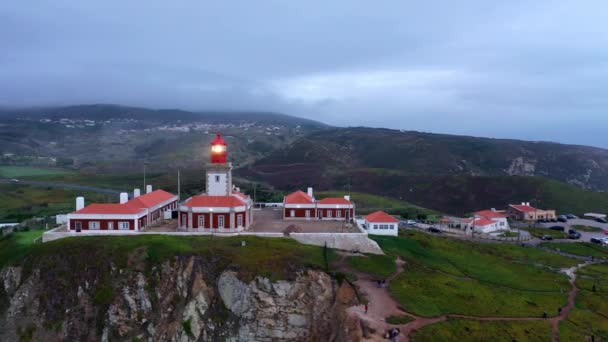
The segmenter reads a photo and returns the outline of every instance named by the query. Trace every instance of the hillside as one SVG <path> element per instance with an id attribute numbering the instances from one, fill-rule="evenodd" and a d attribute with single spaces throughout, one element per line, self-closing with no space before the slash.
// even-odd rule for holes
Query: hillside
<path id="1" fill-rule="evenodd" d="M 179 110 L 157 110 L 109 105 L 88 105 L 67 107 L 8 110 L 0 111 L 0 163 L 17 165 L 54 166 L 109 172 L 142 170 L 144 160 L 155 170 L 165 170 L 176 167 L 199 167 L 208 158 L 208 144 L 219 130 L 231 146 L 231 155 L 237 166 L 250 163 L 295 140 L 317 130 L 325 129 L 327 125 L 314 121 L 276 113 L 254 112 L 204 112 L 198 113 Z"/>
<path id="2" fill-rule="evenodd" d="M 540 207 L 580 213 L 587 211 L 605 211 L 608 206 L 608 194 L 591 191 L 608 189 L 608 150 L 591 147 L 542 142 L 490 139 L 366 128 L 335 128 L 313 133 L 239 171 L 240 176 L 261 180 L 280 189 L 292 189 L 313 186 L 320 189 L 347 189 L 349 185 L 352 190 L 388 196 L 407 201 L 420 206 L 459 215 L 475 210 L 490 207 L 503 208 L 509 203 L 528 201 Z"/>

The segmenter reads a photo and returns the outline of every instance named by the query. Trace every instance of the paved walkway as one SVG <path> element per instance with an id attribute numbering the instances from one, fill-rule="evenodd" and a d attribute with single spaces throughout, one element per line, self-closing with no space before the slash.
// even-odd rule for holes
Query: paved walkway
<path id="1" fill-rule="evenodd" d="M 561 271 L 569 276 L 571 285 L 566 306 L 562 307 L 561 313 L 557 316 L 545 319 L 541 317 L 480 317 L 464 315 L 451 314 L 432 317 L 422 317 L 406 311 L 401 308 L 398 303 L 390 294 L 388 290 L 391 281 L 404 271 L 406 263 L 401 259 L 397 258 L 397 271 L 387 279 L 384 287 L 377 287 L 376 278 L 351 268 L 344 262 L 348 254 L 342 254 L 341 258 L 333 266 L 356 275 L 358 279 L 355 283 L 367 298 L 369 303 L 367 313 L 362 305 L 349 308 L 350 312 L 356 315 L 375 331 L 364 341 L 382 341 L 386 340 L 382 335 L 388 330 L 395 327 L 399 328 L 404 341 L 409 341 L 414 332 L 426 326 L 447 320 L 449 318 L 459 318 L 482 321 L 527 321 L 550 320 L 552 325 L 552 341 L 556 342 L 560 340 L 559 331 L 559 323 L 566 318 L 574 306 L 579 290 L 575 284 L 577 270 L 588 265 L 603 261 L 589 261 Z M 401 325 L 391 325 L 386 322 L 385 318 L 394 315 L 405 315 L 414 318 L 412 322 Z"/>

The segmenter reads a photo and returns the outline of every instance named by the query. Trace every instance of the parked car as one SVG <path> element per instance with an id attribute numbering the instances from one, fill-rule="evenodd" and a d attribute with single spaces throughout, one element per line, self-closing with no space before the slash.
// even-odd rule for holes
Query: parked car
<path id="1" fill-rule="evenodd" d="M 590 238 L 590 242 L 593 243 L 598 244 L 604 246 L 608 243 L 607 242 L 605 239 L 599 238 Z"/>
<path id="2" fill-rule="evenodd" d="M 541 240 L 553 240 L 553 237 L 550 235 L 543 235 L 542 237 L 541 235 Z"/>
<path id="3" fill-rule="evenodd" d="M 558 222 L 556 218 L 551 218 L 553 219 L 548 220 L 549 223 L 549 221 L 552 222 Z"/>
<path id="4" fill-rule="evenodd" d="M 604 219 L 606 218 L 601 218 L 597 217 L 599 218 L 595 218 L 595 221 L 602 223 L 608 223 L 608 220 Z"/>
<path id="5" fill-rule="evenodd" d="M 572 214 L 565 214 L 565 216 L 569 219 L 578 219 L 578 217 L 576 215 Z"/>
<path id="6" fill-rule="evenodd" d="M 407 219 L 406 224 L 410 225 L 414 225 L 418 222 L 417 221 L 413 220 L 408 220 Z"/>
<path id="7" fill-rule="evenodd" d="M 559 215 L 557 218 L 558 221 L 561 222 L 567 222 L 568 218 L 564 215 Z"/>
<path id="8" fill-rule="evenodd" d="M 566 229 L 563 226 L 553 226 L 549 227 L 549 229 L 553 230 L 562 231 L 562 232 Z"/>
<path id="9" fill-rule="evenodd" d="M 433 227 L 431 227 L 426 230 L 433 233 L 441 233 L 441 230 L 437 228 Z"/>
<path id="10" fill-rule="evenodd" d="M 581 235 L 580 233 L 575 230 L 571 229 L 570 229 L 568 233 L 568 238 L 571 239 L 580 239 Z"/>

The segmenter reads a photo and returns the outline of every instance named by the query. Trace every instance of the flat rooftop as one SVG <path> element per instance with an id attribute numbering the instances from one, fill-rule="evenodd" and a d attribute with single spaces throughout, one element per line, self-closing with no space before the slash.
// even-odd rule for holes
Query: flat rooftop
<path id="1" fill-rule="evenodd" d="M 312 233 L 359 233 L 360 231 L 352 224 L 347 223 L 343 221 L 331 221 L 327 220 L 323 221 L 315 219 L 307 220 L 283 220 L 282 215 L 282 209 L 272 208 L 266 208 L 253 211 L 253 223 L 248 231 L 251 232 L 266 232 L 283 233 L 289 227 L 296 228 L 291 232 Z"/>

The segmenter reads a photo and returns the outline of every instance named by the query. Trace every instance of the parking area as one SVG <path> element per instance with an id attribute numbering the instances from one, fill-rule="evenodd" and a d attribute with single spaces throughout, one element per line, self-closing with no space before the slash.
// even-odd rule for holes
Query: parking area
<path id="1" fill-rule="evenodd" d="M 547 228 L 557 226 L 563 227 L 566 232 L 570 229 L 574 229 L 578 231 L 581 235 L 580 239 L 561 239 L 556 241 L 563 242 L 588 242 L 592 238 L 600 238 L 608 236 L 603 231 L 591 232 L 578 229 L 574 226 L 585 226 L 599 228 L 603 230 L 608 230 L 608 224 L 597 222 L 593 220 L 583 219 L 569 219 L 568 222 L 559 222 L 537 223 L 535 227 L 542 228 Z"/>
<path id="2" fill-rule="evenodd" d="M 248 231 L 253 232 L 266 232 L 283 233 L 288 227 L 290 232 L 313 233 L 359 233 L 359 230 L 351 224 L 341 221 L 300 220 L 283 220 L 282 215 L 282 209 L 265 208 L 253 211 L 253 223 Z"/>

